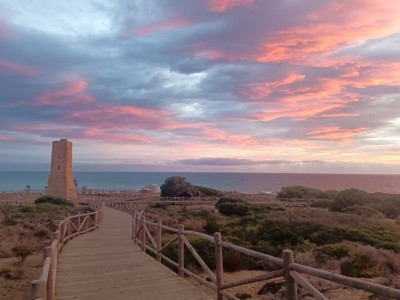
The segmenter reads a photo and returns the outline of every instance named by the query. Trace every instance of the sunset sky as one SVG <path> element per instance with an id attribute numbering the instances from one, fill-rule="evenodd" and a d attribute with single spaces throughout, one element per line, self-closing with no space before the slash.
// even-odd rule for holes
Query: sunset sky
<path id="1" fill-rule="evenodd" d="M 369 173 L 400 173 L 400 0 L 107 0 L 68 1 L 64 0 L 0 0 L 0 170 L 48 170 L 52 141 L 67 138 L 74 143 L 74 171 L 178 171 Z"/>

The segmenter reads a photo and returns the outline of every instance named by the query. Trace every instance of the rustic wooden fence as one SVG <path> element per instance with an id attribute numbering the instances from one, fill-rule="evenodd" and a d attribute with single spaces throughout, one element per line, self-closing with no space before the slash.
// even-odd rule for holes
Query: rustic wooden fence
<path id="1" fill-rule="evenodd" d="M 57 229 L 53 234 L 53 240 L 50 246 L 44 249 L 44 263 L 42 269 L 40 278 L 31 282 L 30 300 L 53 300 L 55 291 L 58 262 L 58 258 L 63 246 L 74 237 L 88 232 L 97 229 L 103 217 L 103 205 L 99 202 L 92 202 L 89 207 L 96 211 L 77 215 L 69 216 L 59 223 Z"/>
<path id="2" fill-rule="evenodd" d="M 122 202 L 110 201 L 105 203 L 107 206 L 127 212 L 132 215 L 132 238 L 137 245 L 144 251 L 148 250 L 154 254 L 158 262 L 163 261 L 177 268 L 179 276 L 183 277 L 186 275 L 193 278 L 217 293 L 217 299 L 220 300 L 224 297 L 231 300 L 240 300 L 226 291 L 226 289 L 239 286 L 271 279 L 276 278 L 283 277 L 285 281 L 286 291 L 286 298 L 289 300 L 298 300 L 297 286 L 299 285 L 306 289 L 318 300 L 329 300 L 299 273 L 301 273 L 370 292 L 374 294 L 400 300 L 400 290 L 348 277 L 295 263 L 292 250 L 284 250 L 282 254 L 282 259 L 258 252 L 225 242 L 221 241 L 221 234 L 217 232 L 212 236 L 193 231 L 184 230 L 184 225 L 179 224 L 177 229 L 163 225 L 160 219 L 157 223 L 151 222 L 146 220 L 144 210 L 130 202 Z M 231 282 L 223 282 L 223 247 L 270 263 L 276 266 L 277 270 L 260 275 Z M 214 274 L 186 238 L 185 235 L 190 235 L 200 237 L 214 244 L 215 252 L 215 261 L 216 269 Z M 211 282 L 207 281 L 185 268 L 184 246 L 195 258 L 211 280 Z M 162 251 L 176 242 L 178 242 L 178 262 L 175 262 L 162 254 Z M 164 245 L 161 242 L 163 229 L 177 235 Z M 155 236 L 153 237 L 148 229 L 148 225 L 155 227 Z"/>

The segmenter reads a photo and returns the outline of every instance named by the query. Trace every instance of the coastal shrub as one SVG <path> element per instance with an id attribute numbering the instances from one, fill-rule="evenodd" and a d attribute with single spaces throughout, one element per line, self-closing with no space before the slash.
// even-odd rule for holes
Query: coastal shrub
<path id="1" fill-rule="evenodd" d="M 24 262 L 29 255 L 33 254 L 34 250 L 34 248 L 27 242 L 22 243 L 22 242 L 16 245 L 11 249 L 13 254 L 18 260 L 21 264 Z"/>
<path id="2" fill-rule="evenodd" d="M 385 215 L 385 217 L 392 219 L 396 219 L 400 214 L 400 199 L 397 197 L 390 197 L 382 200 L 371 203 L 370 206 L 374 209 L 378 210 L 380 212 Z"/>
<path id="3" fill-rule="evenodd" d="M 218 209 L 221 204 L 230 203 L 241 203 L 246 204 L 248 203 L 243 200 L 238 198 L 224 197 L 223 197 L 219 199 L 215 205 L 215 208 Z"/>
<path id="4" fill-rule="evenodd" d="M 287 187 L 282 187 L 280 192 L 278 192 L 277 197 L 280 198 L 301 198 L 314 199 L 323 198 L 321 197 L 323 193 L 321 190 L 302 186 L 289 186 Z"/>
<path id="5" fill-rule="evenodd" d="M 70 201 L 60 198 L 48 195 L 45 195 L 35 200 L 35 204 L 49 203 L 52 204 L 68 206 L 70 206 L 71 207 L 75 205 Z"/>
<path id="6" fill-rule="evenodd" d="M 335 190 L 325 190 L 327 191 L 323 191 L 320 195 L 320 198 L 325 199 L 334 200 L 339 193 L 339 191 Z"/>
<path id="7" fill-rule="evenodd" d="M 400 274 L 400 257 L 392 251 L 377 249 L 371 246 L 362 246 L 360 245 L 352 250 L 349 257 L 343 259 L 340 265 L 341 274 L 352 277 L 360 277 L 369 278 L 379 276 L 385 276 L 389 274 Z"/>
<path id="8" fill-rule="evenodd" d="M 261 240 L 266 241 L 272 246 L 283 248 L 286 246 L 290 247 L 303 242 L 304 240 L 302 236 L 296 232 L 296 228 L 287 223 L 283 224 L 279 222 L 269 220 L 265 220 L 258 229 L 258 238 Z"/>
<path id="9" fill-rule="evenodd" d="M 3 268 L 1 268 L 0 271 L 0 276 L 5 277 L 3 278 L 10 279 L 11 277 L 11 268 L 5 267 Z"/>
<path id="10" fill-rule="evenodd" d="M 160 188 L 161 192 L 161 197 L 189 197 L 197 195 L 196 188 L 190 183 L 186 181 L 186 178 L 179 176 L 172 176 L 167 178 Z"/>
<path id="11" fill-rule="evenodd" d="M 341 212 L 345 208 L 357 205 L 363 205 L 375 202 L 380 200 L 374 195 L 358 189 L 347 189 L 340 192 L 335 198 L 330 208 L 331 211 Z"/>
<path id="12" fill-rule="evenodd" d="M 221 227 L 217 222 L 215 219 L 209 219 L 206 224 L 206 225 L 203 226 L 203 228 L 207 234 L 212 235 L 216 232 L 219 232 L 221 228 Z"/>
<path id="13" fill-rule="evenodd" d="M 5 226 L 14 226 L 18 223 L 17 222 L 13 216 L 7 216 L 3 219 L 2 224 Z"/>
<path id="14" fill-rule="evenodd" d="M 226 203 L 219 204 L 218 209 L 219 213 L 224 215 L 231 216 L 231 215 L 244 216 L 249 212 L 249 206 L 243 203 L 238 202 L 234 203 L 230 202 L 226 202 Z"/>
<path id="15" fill-rule="evenodd" d="M 0 212 L 5 213 L 9 212 L 12 208 L 13 207 L 8 204 L 0 204 Z"/>
<path id="16" fill-rule="evenodd" d="M 331 200 L 323 199 L 319 199 L 312 202 L 311 207 L 320 208 L 330 208 L 330 207 L 332 203 L 332 201 Z"/>
<path id="17" fill-rule="evenodd" d="M 214 189 L 206 187 L 198 186 L 193 186 L 195 187 L 197 191 L 201 192 L 203 195 L 208 196 L 212 196 L 219 197 L 223 196 L 223 193 L 221 191 Z"/>
<path id="18" fill-rule="evenodd" d="M 367 206 L 362 206 L 357 205 L 353 206 L 347 207 L 342 210 L 343 213 L 355 214 L 361 216 L 371 218 L 383 218 L 383 214 L 377 210 L 371 207 Z"/>
<path id="19" fill-rule="evenodd" d="M 327 261 L 332 259 L 336 260 L 341 259 L 349 255 L 349 253 L 353 248 L 352 246 L 340 243 L 335 243 L 337 244 L 329 244 L 317 247 L 313 252 L 315 258 L 318 263 L 323 263 Z"/>
<path id="20" fill-rule="evenodd" d="M 33 213 L 37 212 L 37 208 L 35 204 L 27 203 L 24 204 L 18 208 L 19 211 L 23 213 Z"/>

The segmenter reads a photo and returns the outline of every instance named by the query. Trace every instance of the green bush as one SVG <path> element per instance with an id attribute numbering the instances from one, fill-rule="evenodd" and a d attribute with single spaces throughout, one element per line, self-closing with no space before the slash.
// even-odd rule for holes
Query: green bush
<path id="1" fill-rule="evenodd" d="M 203 228 L 207 234 L 212 235 L 216 232 L 219 232 L 221 230 L 221 226 L 219 225 L 215 219 L 211 219 L 209 220 L 208 220 L 206 225 L 203 226 Z"/>
<path id="2" fill-rule="evenodd" d="M 0 271 L 0 276 L 5 277 L 3 278 L 10 279 L 11 277 L 11 268 L 5 267 L 3 268 L 1 268 Z"/>
<path id="3" fill-rule="evenodd" d="M 49 203 L 52 204 L 68 206 L 70 206 L 71 207 L 75 205 L 70 201 L 56 197 L 48 195 L 45 195 L 35 200 L 35 204 Z"/>
<path id="4" fill-rule="evenodd" d="M 8 204 L 0 204 L 0 212 L 5 213 L 9 212 L 12 208 L 13 207 Z"/>
<path id="5" fill-rule="evenodd" d="M 392 219 L 396 219 L 400 214 L 400 198 L 398 197 L 390 197 L 386 198 L 382 199 L 384 200 L 374 202 L 369 204 L 371 207 L 377 210 L 382 213 L 388 218 Z"/>
<path id="6" fill-rule="evenodd" d="M 206 196 L 212 196 L 219 197 L 223 196 L 223 193 L 221 191 L 214 189 L 206 187 L 198 186 L 194 186 L 197 190 Z"/>
<path id="7" fill-rule="evenodd" d="M 355 205 L 356 206 L 352 206 L 344 208 L 342 211 L 344 213 L 354 214 L 365 217 L 371 217 L 380 218 L 384 215 L 377 210 L 371 207 L 367 206 L 363 206 Z"/>
<path id="8" fill-rule="evenodd" d="M 23 213 L 33 213 L 37 212 L 37 208 L 35 204 L 27 203 L 24 204 L 18 208 L 19 211 Z"/>
<path id="9" fill-rule="evenodd" d="M 243 203 L 241 203 L 237 202 L 237 203 L 228 202 L 226 203 L 219 204 L 218 209 L 219 213 L 229 216 L 234 215 L 241 216 L 245 216 L 249 211 L 249 206 Z"/>
<path id="10" fill-rule="evenodd" d="M 300 198 L 315 199 L 322 198 L 322 196 L 320 196 L 324 193 L 320 190 L 312 188 L 301 186 L 290 186 L 286 187 L 282 187 L 280 192 L 278 192 L 277 197 L 280 198 Z"/>
<path id="11" fill-rule="evenodd" d="M 218 209 L 219 207 L 219 205 L 226 203 L 241 203 L 246 204 L 248 203 L 243 200 L 238 198 L 223 197 L 219 199 L 215 205 L 215 208 Z"/>
<path id="12" fill-rule="evenodd" d="M 294 246 L 303 242 L 304 238 L 297 232 L 295 227 L 288 224 L 284 224 L 267 220 L 266 220 L 258 230 L 258 239 L 268 242 L 271 246 L 278 247 L 277 250 L 278 254 L 284 247 L 288 246 L 289 247 Z"/>
<path id="13" fill-rule="evenodd" d="M 335 190 L 325 190 L 327 191 L 323 191 L 320 196 L 323 200 L 324 199 L 334 200 L 339 193 L 339 191 Z"/>
<path id="14" fill-rule="evenodd" d="M 70 208 L 69 207 L 69 206 L 55 204 L 45 203 L 40 203 L 42 204 L 37 204 L 37 208 L 39 212 L 44 212 L 59 213 L 63 213 Z"/>
<path id="15" fill-rule="evenodd" d="M 379 199 L 374 195 L 358 189 L 347 189 L 340 192 L 339 193 L 335 198 L 330 208 L 331 211 L 335 211 L 340 212 L 345 208 L 357 205 L 363 205 L 367 204 L 372 203 L 375 201 L 379 201 Z"/>
<path id="16" fill-rule="evenodd" d="M 319 200 L 315 200 L 311 205 L 311 207 L 320 208 L 330 208 L 330 207 L 332 203 L 332 201 L 331 200 L 323 199 L 317 199 Z"/>
<path id="17" fill-rule="evenodd" d="M 179 176 L 172 176 L 167 178 L 160 188 L 161 192 L 161 197 L 189 197 L 197 195 L 196 188 L 190 183 L 186 181 L 186 178 Z"/>
<path id="18" fill-rule="evenodd" d="M 329 244 L 317 247 L 313 252 L 316 259 L 318 263 L 322 263 L 325 262 L 330 259 L 338 260 L 340 259 L 348 256 L 350 251 L 354 248 L 350 246 L 341 243 L 338 243 L 334 244 Z"/>

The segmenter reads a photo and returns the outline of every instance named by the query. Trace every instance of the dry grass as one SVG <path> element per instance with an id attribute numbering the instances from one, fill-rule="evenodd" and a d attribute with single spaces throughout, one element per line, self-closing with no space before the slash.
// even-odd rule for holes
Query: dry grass
<path id="1" fill-rule="evenodd" d="M 9 270 L 8 275 L 3 275 L 0 271 L 0 299 L 24 300 L 28 299 L 30 288 L 30 282 L 35 279 L 39 278 L 43 262 L 43 248 L 51 243 L 52 234 L 56 229 L 57 220 L 65 218 L 67 214 L 73 214 L 83 209 L 79 208 L 68 208 L 56 205 L 46 204 L 41 204 L 36 206 L 32 204 L 21 207 L 12 207 L 0 204 L 0 270 Z"/>

